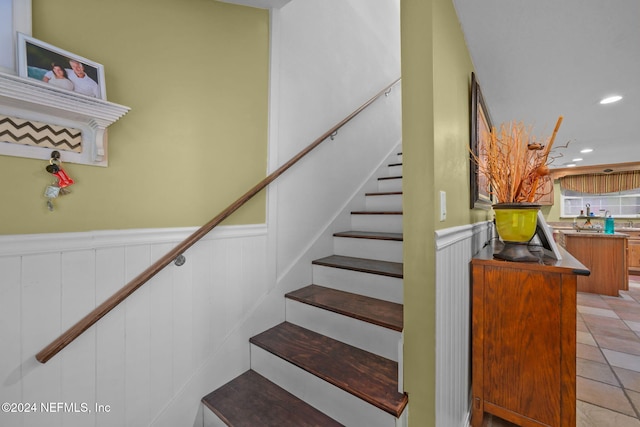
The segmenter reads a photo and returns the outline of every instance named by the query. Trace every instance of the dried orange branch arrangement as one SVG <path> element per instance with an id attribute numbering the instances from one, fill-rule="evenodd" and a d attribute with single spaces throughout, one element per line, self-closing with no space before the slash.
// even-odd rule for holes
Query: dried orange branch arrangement
<path id="1" fill-rule="evenodd" d="M 496 197 L 498 203 L 508 203 L 537 202 L 543 195 L 543 180 L 549 173 L 548 165 L 553 159 L 549 157 L 552 146 L 563 118 L 560 115 L 552 135 L 548 141 L 540 142 L 531 135 L 531 127 L 527 128 L 523 123 L 514 122 L 506 124 L 502 124 L 498 132 L 494 127 L 489 135 L 484 135 L 484 142 L 477 156 L 472 153 L 472 157 L 478 166 L 479 173 L 485 177 L 490 187 L 489 192 Z"/>

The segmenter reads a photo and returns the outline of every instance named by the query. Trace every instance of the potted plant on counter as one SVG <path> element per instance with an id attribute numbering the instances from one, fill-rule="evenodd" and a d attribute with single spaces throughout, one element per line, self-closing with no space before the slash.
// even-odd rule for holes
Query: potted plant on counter
<path id="1" fill-rule="evenodd" d="M 535 203 L 544 195 L 544 179 L 549 173 L 549 163 L 554 159 L 550 155 L 555 138 L 563 118 L 559 116 L 551 138 L 537 139 L 531 133 L 532 128 L 520 122 L 503 123 L 498 130 L 495 128 L 491 129 L 490 135 L 485 135 L 485 142 L 476 155 L 472 153 L 473 159 L 478 166 L 478 172 L 485 177 L 489 187 L 488 190 L 495 202 L 492 206 L 496 216 L 496 227 L 498 234 L 505 245 L 502 251 L 494 256 L 498 258 L 514 261 L 534 261 L 539 259 L 528 251 L 527 244 L 536 232 L 537 216 L 540 205 Z"/>

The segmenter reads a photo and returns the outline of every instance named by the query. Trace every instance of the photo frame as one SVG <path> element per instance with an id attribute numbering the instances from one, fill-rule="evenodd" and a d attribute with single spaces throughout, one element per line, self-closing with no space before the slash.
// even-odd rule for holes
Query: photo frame
<path id="1" fill-rule="evenodd" d="M 18 76 L 34 79 L 59 89 L 79 95 L 106 100 L 106 93 L 104 71 L 104 67 L 100 64 L 26 35 L 18 32 L 18 44 L 17 49 L 18 55 Z"/>
<path id="2" fill-rule="evenodd" d="M 537 213 L 537 220 L 536 231 L 530 243 L 540 246 L 544 255 L 553 259 L 562 260 L 562 255 L 553 236 L 553 232 L 546 222 L 540 209 Z"/>
<path id="3" fill-rule="evenodd" d="M 492 122 L 482 94 L 480 86 L 475 76 L 475 73 L 471 73 L 471 106 L 470 129 L 470 147 L 472 154 L 470 154 L 470 208 L 490 209 L 493 200 L 487 180 L 479 172 L 479 167 L 474 159 L 474 155 L 482 160 L 481 154 L 484 143 L 484 138 L 490 133 L 492 126 Z"/>

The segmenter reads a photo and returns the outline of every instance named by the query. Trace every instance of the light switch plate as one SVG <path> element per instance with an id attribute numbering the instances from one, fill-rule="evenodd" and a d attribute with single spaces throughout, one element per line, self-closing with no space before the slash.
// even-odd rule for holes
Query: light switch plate
<path id="1" fill-rule="evenodd" d="M 440 191 L 440 221 L 445 221 L 446 219 L 446 212 L 447 214 L 446 205 L 446 192 L 444 191 Z"/>

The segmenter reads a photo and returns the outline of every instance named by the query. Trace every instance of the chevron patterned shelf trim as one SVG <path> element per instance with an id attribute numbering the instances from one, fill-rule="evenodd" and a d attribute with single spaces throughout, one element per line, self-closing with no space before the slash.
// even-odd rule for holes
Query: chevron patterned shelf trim
<path id="1" fill-rule="evenodd" d="M 0 141 L 5 142 L 69 151 L 78 153 L 82 152 L 82 134 L 81 130 L 72 128 L 53 125 L 35 121 L 25 120 L 19 118 L 0 115 Z"/>

